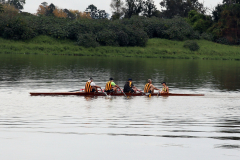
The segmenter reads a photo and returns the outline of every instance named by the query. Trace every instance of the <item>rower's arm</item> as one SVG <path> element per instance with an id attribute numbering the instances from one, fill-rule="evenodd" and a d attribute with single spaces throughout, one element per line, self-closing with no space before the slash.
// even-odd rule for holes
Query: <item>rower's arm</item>
<path id="1" fill-rule="evenodd" d="M 151 84 L 151 87 L 153 87 L 153 89 L 157 90 L 161 90 L 155 87 L 155 86 Z"/>
<path id="2" fill-rule="evenodd" d="M 169 88 L 167 86 L 167 93 L 169 93 Z"/>
<path id="3" fill-rule="evenodd" d="M 96 88 L 102 88 L 99 86 L 95 85 Z"/>

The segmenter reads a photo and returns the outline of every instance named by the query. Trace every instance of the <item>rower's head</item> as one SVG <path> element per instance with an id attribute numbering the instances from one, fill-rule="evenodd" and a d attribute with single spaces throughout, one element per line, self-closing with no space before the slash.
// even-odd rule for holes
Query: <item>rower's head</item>
<path id="1" fill-rule="evenodd" d="M 132 78 L 129 78 L 128 81 L 132 82 Z"/>
<path id="2" fill-rule="evenodd" d="M 108 80 L 112 81 L 115 79 L 111 78 Z"/>
<path id="3" fill-rule="evenodd" d="M 150 79 L 148 79 L 148 83 L 152 83 L 152 80 Z"/>
<path id="4" fill-rule="evenodd" d="M 91 76 L 88 81 L 91 81 L 92 83 L 93 79 Z"/>
<path id="5" fill-rule="evenodd" d="M 166 82 L 164 82 L 160 83 L 164 86 L 166 86 Z"/>

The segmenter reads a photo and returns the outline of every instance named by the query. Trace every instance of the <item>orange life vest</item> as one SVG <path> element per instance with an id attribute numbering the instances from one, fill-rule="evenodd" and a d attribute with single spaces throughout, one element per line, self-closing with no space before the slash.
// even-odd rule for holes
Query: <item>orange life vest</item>
<path id="1" fill-rule="evenodd" d="M 147 83 L 144 88 L 144 92 L 147 93 L 148 93 L 150 89 L 150 85 L 151 84 Z"/>
<path id="2" fill-rule="evenodd" d="M 109 91 L 113 89 L 112 88 L 111 81 L 107 82 L 105 89 L 105 91 Z"/>
<path id="3" fill-rule="evenodd" d="M 87 82 L 85 86 L 85 91 L 86 93 L 90 93 L 92 90 L 92 88 L 90 84 L 91 84 L 91 82 Z"/>

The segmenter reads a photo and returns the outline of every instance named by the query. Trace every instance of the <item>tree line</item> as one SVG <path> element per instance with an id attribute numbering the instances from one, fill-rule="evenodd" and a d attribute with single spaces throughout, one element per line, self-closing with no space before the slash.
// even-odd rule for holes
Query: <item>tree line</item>
<path id="1" fill-rule="evenodd" d="M 98 9 L 94 4 L 90 5 L 83 11 L 67 9 L 62 9 L 53 4 L 49 5 L 46 1 L 40 4 L 35 15 L 26 12 L 22 12 L 26 0 L 0 0 L 0 36 L 7 39 L 24 40 L 32 38 L 38 35 L 47 35 L 62 39 L 71 39 L 76 41 L 78 45 L 89 47 L 95 47 L 100 45 L 117 46 L 145 46 L 149 38 L 162 38 L 176 40 L 199 39 L 205 39 L 219 43 L 240 45 L 240 0 L 223 0 L 222 4 L 219 4 L 208 14 L 210 10 L 197 0 L 163 0 L 160 2 L 161 10 L 158 10 L 153 0 L 112 0 L 110 5 L 112 12 L 111 16 L 104 10 Z"/>

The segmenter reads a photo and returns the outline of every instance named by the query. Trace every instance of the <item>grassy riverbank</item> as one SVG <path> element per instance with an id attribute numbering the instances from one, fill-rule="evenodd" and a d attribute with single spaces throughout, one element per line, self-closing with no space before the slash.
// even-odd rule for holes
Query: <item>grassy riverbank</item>
<path id="1" fill-rule="evenodd" d="M 167 58 L 190 59 L 212 59 L 235 60 L 240 60 L 240 46 L 230 46 L 219 44 L 204 40 L 196 40 L 200 47 L 198 51 L 193 52 L 183 47 L 184 42 L 178 41 L 172 41 L 164 39 L 149 39 L 146 47 L 117 47 L 103 46 L 95 48 L 86 48 L 76 45 L 75 42 L 68 40 L 57 40 L 53 38 L 45 36 L 39 36 L 26 42 L 20 41 L 7 40 L 0 38 L 0 53 L 11 54 L 47 54 L 59 55 L 92 56 L 125 57 L 132 57 L 155 58 Z"/>

